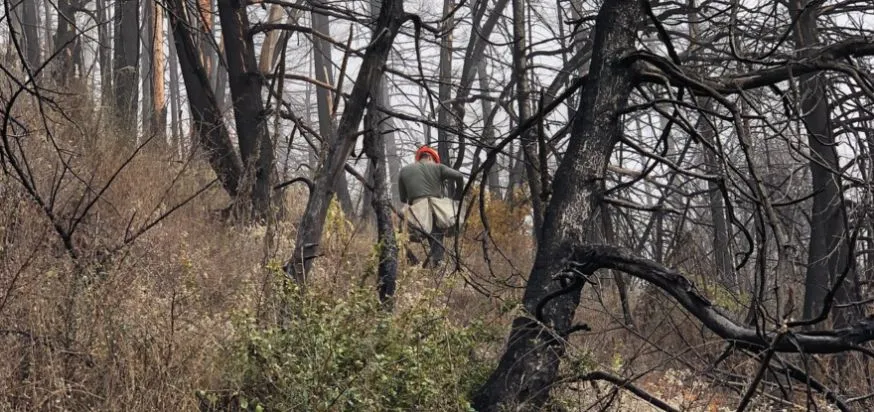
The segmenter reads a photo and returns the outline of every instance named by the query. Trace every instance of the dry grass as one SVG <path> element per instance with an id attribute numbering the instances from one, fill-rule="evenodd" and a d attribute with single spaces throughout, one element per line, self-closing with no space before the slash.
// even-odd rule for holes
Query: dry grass
<path id="1" fill-rule="evenodd" d="M 181 207 L 134 241 L 124 245 L 124 239 L 192 196 L 215 178 L 202 160 L 178 161 L 165 146 L 148 145 L 131 158 L 135 146 L 98 119 L 72 124 L 56 114 L 48 116 L 54 142 L 39 128 L 22 142 L 38 193 L 45 199 L 57 188 L 51 213 L 59 223 L 68 224 L 78 211 L 111 181 L 74 233 L 72 245 L 78 258 L 72 259 L 45 212 L 10 174 L 0 177 L 0 410 L 155 410 L 197 410 L 196 390 L 225 390 L 223 353 L 236 336 L 231 319 L 245 311 L 268 323 L 276 313 L 269 278 L 292 247 L 297 216 L 301 215 L 305 193 L 297 189 L 286 192 L 287 218 L 265 226 L 241 227 L 218 221 L 216 212 L 227 205 L 227 196 L 215 185 Z M 738 398 L 736 393 L 716 389 L 702 378 L 700 367 L 721 350 L 721 341 L 701 331 L 698 324 L 658 294 L 641 293 L 639 285 L 631 292 L 637 329 L 624 328 L 615 289 L 607 276 L 599 289 L 587 288 L 577 320 L 590 324 L 594 332 L 576 335 L 570 343 L 570 366 L 582 362 L 590 370 L 608 370 L 622 376 L 641 376 L 638 384 L 685 410 L 721 410 Z M 487 210 L 491 239 L 487 243 L 483 222 L 475 214 L 460 239 L 461 272 L 432 272 L 401 262 L 398 283 L 397 311 L 425 304 L 447 309 L 451 319 L 460 325 L 479 320 L 504 335 L 520 304 L 521 290 L 533 259 L 534 247 L 524 222 L 528 208 L 490 200 Z M 321 258 L 310 278 L 317 293 L 340 297 L 351 288 L 376 283 L 373 229 L 353 222 L 335 208 L 328 220 Z M 575 383 L 555 391 L 559 401 L 574 411 L 603 404 L 612 386 Z M 611 406 L 615 410 L 645 410 L 646 404 L 625 393 Z M 499 337 L 484 343 L 482 356 L 496 358 L 504 342 Z M 41 124 L 31 110 L 20 109 L 20 120 L 29 124 Z M 737 370 L 748 374 L 755 363 L 736 361 Z M 71 170 L 61 176 L 61 161 L 69 163 Z M 422 257 L 421 248 L 401 241 Z"/>

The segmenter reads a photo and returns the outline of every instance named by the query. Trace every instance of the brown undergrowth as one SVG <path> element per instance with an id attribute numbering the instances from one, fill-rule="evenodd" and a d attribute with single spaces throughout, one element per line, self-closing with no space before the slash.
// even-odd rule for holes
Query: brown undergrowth
<path id="1" fill-rule="evenodd" d="M 195 154 L 183 156 L 155 140 L 139 145 L 105 125 L 100 117 L 73 124 L 58 115 L 48 114 L 46 124 L 34 117 L 37 111 L 20 109 L 20 122 L 37 126 L 18 137 L 19 161 L 27 160 L 26 176 L 6 172 L 0 180 L 0 410 L 135 410 L 139 411 L 196 410 L 230 399 L 229 409 L 271 406 L 283 410 L 377 410 L 388 405 L 424 410 L 465 410 L 465 397 L 497 360 L 511 319 L 519 314 L 522 290 L 535 250 L 525 218 L 529 207 L 491 198 L 484 205 L 487 219 L 480 218 L 477 204 L 461 236 L 446 243 L 460 264 L 429 271 L 400 260 L 395 313 L 386 316 L 375 303 L 376 254 L 374 230 L 333 206 L 330 212 L 319 258 L 305 293 L 293 292 L 278 270 L 290 251 L 307 193 L 297 186 L 282 193 L 286 214 L 263 225 L 240 225 L 219 219 L 229 202 L 203 160 Z M 723 344 L 658 292 L 632 282 L 630 293 L 635 327 L 625 327 L 612 278 L 603 274 L 585 293 L 577 318 L 593 329 L 572 337 L 562 376 L 602 369 L 629 378 L 678 407 L 705 411 L 731 404 L 739 395 L 731 390 L 713 391 L 704 367 L 719 353 Z M 556 390 L 556 403 L 574 411 L 611 403 L 613 410 L 625 410 L 633 396 L 613 394 L 613 386 L 569 382 Z M 742 377 L 755 372 L 756 363 L 733 358 L 728 370 Z M 400 236 L 400 244 L 422 258 L 424 249 Z M 274 397 L 285 390 L 308 396 Z"/>

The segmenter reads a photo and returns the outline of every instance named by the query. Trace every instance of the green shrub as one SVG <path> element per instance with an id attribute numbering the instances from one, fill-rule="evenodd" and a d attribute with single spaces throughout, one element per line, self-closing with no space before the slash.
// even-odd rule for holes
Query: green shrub
<path id="1" fill-rule="evenodd" d="M 477 349 L 490 339 L 481 325 L 457 326 L 447 321 L 443 310 L 430 308 L 426 301 L 390 314 L 382 311 L 373 290 L 353 290 L 340 299 L 294 290 L 287 293 L 287 304 L 291 311 L 282 327 L 262 328 L 249 316 L 237 322 L 241 338 L 232 351 L 228 375 L 244 408 L 270 411 L 373 410 L 469 410 L 469 392 L 485 379 L 489 364 L 476 356 Z"/>

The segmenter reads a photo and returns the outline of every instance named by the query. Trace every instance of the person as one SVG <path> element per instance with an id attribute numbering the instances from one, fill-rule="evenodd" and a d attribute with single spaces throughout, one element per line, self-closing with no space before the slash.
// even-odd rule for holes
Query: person
<path id="1" fill-rule="evenodd" d="M 402 168 L 398 178 L 398 185 L 400 200 L 407 205 L 405 213 L 413 213 L 416 229 L 428 234 L 429 252 L 428 258 L 424 264 L 436 267 L 442 263 L 445 251 L 443 244 L 444 232 L 432 224 L 433 218 L 432 203 L 429 199 L 444 198 L 444 181 L 456 181 L 459 188 L 463 183 L 463 174 L 441 163 L 439 155 L 434 149 L 426 145 L 419 148 L 415 154 L 415 162 Z"/>

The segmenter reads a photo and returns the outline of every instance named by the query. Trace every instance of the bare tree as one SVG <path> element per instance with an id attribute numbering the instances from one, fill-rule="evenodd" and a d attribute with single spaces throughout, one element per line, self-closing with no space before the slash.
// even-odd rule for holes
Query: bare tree
<path id="1" fill-rule="evenodd" d="M 181 155 L 184 151 L 184 145 L 182 138 L 180 115 L 181 111 L 180 92 L 179 69 L 178 55 L 175 44 L 175 34 L 171 23 L 168 27 L 169 38 L 168 45 L 169 54 L 168 59 L 170 106 L 170 144 L 176 154 Z"/>
<path id="2" fill-rule="evenodd" d="M 339 138 L 338 131 L 335 127 L 334 120 L 338 109 L 334 107 L 335 101 L 330 90 L 320 85 L 335 84 L 331 53 L 332 45 L 322 37 L 329 37 L 331 32 L 329 16 L 319 11 L 319 7 L 326 8 L 325 4 L 320 0 L 311 13 L 312 29 L 321 35 L 313 37 L 313 66 L 317 83 L 316 90 L 316 96 L 318 111 L 319 133 L 322 139 L 322 151 L 335 140 Z M 349 215 L 354 215 L 354 209 L 345 174 L 341 174 L 335 188 L 337 197 L 344 212 Z"/>
<path id="3" fill-rule="evenodd" d="M 120 0 L 115 3 L 114 34 L 114 56 L 113 61 L 115 110 L 117 110 L 118 126 L 128 133 L 132 133 L 136 131 L 139 90 L 137 85 L 140 49 L 139 30 L 139 13 L 138 0 Z M 133 139 L 134 136 L 124 136 L 128 139 Z M 55 43 L 62 44 L 60 39 Z"/>
<path id="4" fill-rule="evenodd" d="M 243 169 L 242 163 L 236 154 L 209 81 L 208 75 L 201 59 L 202 54 L 197 47 L 186 16 L 184 0 L 169 0 L 168 10 L 177 53 L 188 97 L 189 107 L 192 118 L 192 133 L 208 157 L 211 165 L 226 192 L 233 198 L 237 196 Z"/>
<path id="5" fill-rule="evenodd" d="M 823 322 L 839 297 L 841 286 L 849 272 L 836 265 L 822 302 L 824 309 L 802 320 L 791 319 L 792 294 L 780 286 L 792 278 L 792 237 L 782 211 L 793 203 L 777 203 L 775 195 L 788 193 L 774 183 L 764 159 L 773 154 L 767 145 L 753 140 L 752 120 L 758 119 L 780 133 L 772 123 L 780 114 L 762 114 L 759 104 L 766 90 L 776 90 L 776 101 L 784 101 L 778 83 L 798 80 L 833 68 L 838 60 L 870 56 L 874 50 L 861 36 L 845 35 L 833 44 L 809 46 L 804 54 L 787 60 L 755 60 L 771 58 L 769 50 L 754 58 L 739 55 L 732 38 L 725 59 L 692 59 L 687 68 L 651 3 L 631 0 L 608 0 L 600 6 L 595 24 L 592 58 L 570 132 L 571 140 L 557 170 L 535 261 L 523 295 L 524 313 L 514 320 L 505 352 L 492 376 L 478 392 L 474 404 L 478 410 L 534 410 L 544 405 L 557 378 L 558 367 L 570 335 L 589 326 L 573 323 L 583 286 L 593 281 L 597 269 L 616 269 L 658 287 L 717 336 L 734 346 L 755 351 L 761 369 L 746 387 L 738 409 L 745 410 L 776 353 L 838 353 L 874 338 L 869 320 L 859 320 L 847 326 L 805 333 L 798 330 Z M 680 111 L 690 105 L 685 99 L 692 100 L 691 107 L 698 113 L 730 124 L 737 150 L 731 154 L 701 138 L 694 140 L 716 153 L 738 179 L 732 183 L 736 195 L 745 197 L 750 217 L 756 219 L 755 239 L 740 225 L 750 247 L 741 261 L 756 253 L 755 281 L 775 297 L 766 301 L 761 293 L 751 299 L 754 315 L 744 325 L 724 314 L 678 271 L 611 246 L 598 246 L 596 232 L 602 202 L 616 202 L 605 194 L 629 188 L 628 181 L 604 190 L 608 162 L 620 144 L 647 160 L 635 180 L 646 179 L 656 165 L 666 166 L 682 179 L 720 180 L 720 176 L 704 175 L 679 166 L 665 154 L 673 148 L 670 137 L 675 124 L 697 138 L 696 128 Z M 680 239 L 688 210 L 680 212 L 658 205 L 653 208 L 631 202 L 617 204 L 651 212 L 661 220 L 651 254 L 658 260 L 676 260 L 694 241 Z M 630 101 L 643 102 L 638 108 L 653 108 L 665 118 L 656 143 L 664 148 L 660 154 L 641 144 L 646 135 L 626 135 Z M 781 365 L 791 378 L 810 385 L 843 410 L 847 405 L 825 386 L 813 383 L 805 371 L 781 358 Z M 655 105 L 648 84 L 660 85 L 672 103 L 673 114 Z M 650 30 L 661 53 L 637 49 L 640 36 Z M 694 104 L 697 97 L 712 98 L 717 108 L 707 109 Z M 591 374 L 563 376 L 562 382 L 592 380 Z M 850 63 L 840 69 L 855 80 L 860 69 Z M 663 402 L 635 389 L 634 393 L 667 410 Z M 699 70 L 704 67 L 719 67 L 729 72 L 716 74 Z M 521 136 L 533 120 L 520 125 L 511 137 Z M 655 182 L 677 192 L 670 177 L 666 182 Z M 682 163 L 686 149 L 679 149 L 676 159 Z M 830 197 L 832 204 L 840 204 L 840 193 Z M 673 211 L 682 217 L 674 221 L 667 216 Z M 736 222 L 734 211 L 727 214 Z M 509 144 L 509 137 L 498 148 Z"/>
<path id="6" fill-rule="evenodd" d="M 105 0 L 96 0 L 96 14 L 100 20 L 98 27 L 98 60 L 100 68 L 101 102 L 104 107 L 111 107 L 115 102 L 113 98 L 113 61 L 111 30 L 113 26 L 110 22 L 110 14 L 111 10 L 108 6 Z"/>
<path id="7" fill-rule="evenodd" d="M 251 213 L 257 218 L 265 218 L 269 210 L 274 173 L 274 147 L 267 128 L 267 122 L 261 95 L 263 78 L 260 74 L 255 57 L 255 49 L 249 31 L 249 22 L 245 4 L 229 0 L 219 0 L 218 5 L 228 68 L 228 77 L 232 95 L 239 145 L 244 171 L 242 187 L 238 189 L 247 199 L 251 196 Z"/>
<path id="8" fill-rule="evenodd" d="M 57 2 L 57 28 L 55 33 L 53 42 L 56 48 L 57 62 L 55 66 L 54 75 L 55 81 L 59 84 L 66 84 L 75 77 L 75 70 L 74 61 L 75 49 L 78 37 L 75 32 L 76 9 L 79 5 L 72 0 L 61 0 Z M 136 80 L 134 77 L 134 85 Z"/>
<path id="9" fill-rule="evenodd" d="M 165 68 L 164 43 L 165 36 L 164 25 L 164 8 L 156 6 L 153 11 L 153 37 L 151 43 L 151 62 L 152 66 L 151 73 L 152 78 L 150 83 L 151 91 L 151 105 L 152 103 L 151 115 L 148 119 L 149 125 L 148 129 L 162 144 L 166 142 L 167 105 L 165 91 Z M 175 67 L 171 70 L 175 71 Z"/>
<path id="10" fill-rule="evenodd" d="M 452 60 L 453 32 L 455 28 L 454 0 L 443 0 L 443 6 L 440 45 L 440 52 L 438 86 L 438 94 L 439 106 L 437 110 L 437 119 L 439 126 L 437 133 L 437 149 L 442 163 L 452 166 L 452 157 L 449 150 L 454 139 L 450 139 L 450 131 L 453 125 L 457 123 L 451 119 L 452 114 L 447 103 L 451 98 L 452 86 Z M 452 186 L 449 190 L 456 190 Z M 458 156 L 463 157 L 459 152 Z"/>
<path id="11" fill-rule="evenodd" d="M 577 115 L 570 132 L 573 137 L 553 182 L 553 197 L 546 213 L 535 262 L 530 274 L 523 299 L 526 310 L 531 315 L 515 319 L 506 350 L 497 368 L 475 398 L 475 407 L 481 411 L 499 410 L 501 405 L 529 404 L 534 407 L 544 404 L 557 373 L 565 336 L 573 331 L 572 323 L 582 283 L 576 281 L 571 284 L 552 278 L 553 274 L 562 273 L 573 244 L 580 239 L 587 239 L 589 228 L 597 226 L 599 219 L 598 202 L 599 182 L 604 176 L 609 156 L 621 131 L 618 114 L 625 106 L 633 85 L 633 73 L 617 64 L 622 57 L 633 50 L 637 32 L 644 18 L 641 2 L 633 0 L 607 0 L 602 5 L 596 21 L 596 34 L 589 78 L 583 92 Z"/>
<path id="12" fill-rule="evenodd" d="M 518 119 L 520 125 L 532 117 L 530 89 L 528 77 L 525 5 L 524 0 L 513 0 L 513 33 L 514 37 L 513 58 L 513 71 L 516 89 L 516 100 L 518 107 Z M 535 128 L 530 128 L 523 132 L 521 143 L 524 157 L 526 175 L 531 199 L 535 238 L 537 233 L 541 230 L 543 223 L 543 190 L 541 182 L 542 169 L 546 165 L 541 165 L 537 153 L 537 140 Z"/>
<path id="13" fill-rule="evenodd" d="M 407 18 L 403 10 L 403 3 L 398 0 L 384 0 L 379 15 L 375 22 L 373 30 L 374 36 L 365 55 L 355 82 L 338 127 L 338 136 L 327 148 L 324 162 L 316 175 L 315 184 L 299 227 L 294 250 L 287 266 L 286 271 L 300 281 L 304 281 L 312 263 L 312 259 L 316 257 L 330 201 L 333 196 L 335 186 L 357 139 L 357 131 L 373 88 L 382 76 L 385 64 L 395 38 L 402 24 Z"/>
<path id="14" fill-rule="evenodd" d="M 824 73 L 809 73 L 800 76 L 798 113 L 807 132 L 808 144 L 811 149 L 810 170 L 814 194 L 811 209 L 811 223 L 803 314 L 805 318 L 814 318 L 822 312 L 830 289 L 838 287 L 839 302 L 844 303 L 856 300 L 852 295 L 850 282 L 838 282 L 838 275 L 853 270 L 848 261 L 849 243 L 847 239 L 846 212 L 843 199 L 839 169 L 826 86 L 827 78 Z M 796 48 L 801 56 L 809 56 L 812 48 L 820 44 L 816 20 L 820 8 L 809 1 L 797 0 L 792 2 L 793 17 L 799 19 L 794 31 Z M 852 310 L 837 310 L 836 326 L 847 326 L 858 314 L 853 315 Z M 853 279 L 852 274 L 847 280 Z"/>
<path id="15" fill-rule="evenodd" d="M 38 26 L 39 26 L 37 9 L 35 1 L 25 1 L 21 0 L 15 7 L 21 9 L 20 16 L 21 27 L 24 40 L 22 43 L 27 64 L 32 71 L 37 69 L 41 63 Z"/>
<path id="16" fill-rule="evenodd" d="M 380 94 L 383 87 L 381 80 L 374 83 L 373 97 L 368 104 L 367 113 L 364 118 L 365 135 L 364 140 L 364 149 L 370 161 L 373 186 L 369 188 L 373 193 L 371 203 L 376 215 L 377 228 L 378 268 L 378 282 L 377 287 L 380 301 L 391 309 L 396 286 L 396 282 L 398 262 L 398 248 L 392 218 L 394 211 L 386 181 L 385 138 L 384 140 L 385 127 L 378 122 L 385 117 L 379 109 L 380 99 L 375 98 Z M 378 16 L 379 7 L 371 1 L 371 11 L 373 15 Z"/>

